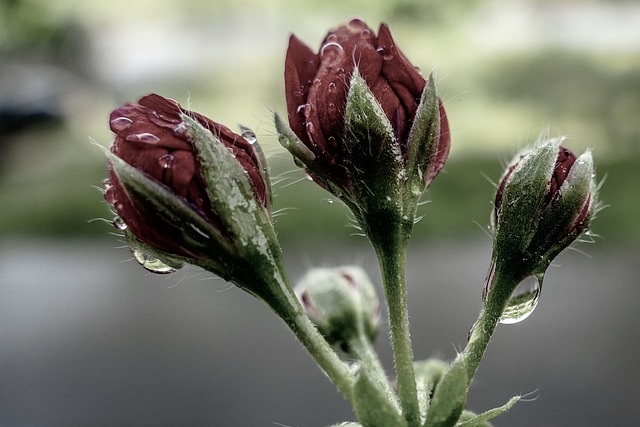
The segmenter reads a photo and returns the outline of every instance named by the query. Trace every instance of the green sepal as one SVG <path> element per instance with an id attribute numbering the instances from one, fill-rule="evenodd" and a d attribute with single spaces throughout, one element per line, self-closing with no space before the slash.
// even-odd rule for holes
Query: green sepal
<path id="1" fill-rule="evenodd" d="M 247 172 L 235 158 L 232 152 L 222 143 L 217 139 L 213 133 L 186 115 L 182 115 L 183 119 L 187 125 L 200 166 L 201 172 L 206 183 L 206 191 L 220 221 L 238 250 L 248 253 L 256 252 L 268 254 L 272 245 L 265 232 L 265 228 L 272 228 L 268 214 L 259 200 L 251 183 Z"/>
<path id="2" fill-rule="evenodd" d="M 145 174 L 110 152 L 106 152 L 115 174 L 130 198 L 135 201 L 136 207 L 145 215 L 151 215 L 162 218 L 162 224 L 165 230 L 180 236 L 180 244 L 184 246 L 200 260 L 205 260 L 220 267 L 225 266 L 224 254 L 234 253 L 234 247 L 221 232 L 200 215 L 182 198 L 176 195 L 165 186 Z M 216 260 L 206 259 L 211 254 L 218 255 Z"/>
<path id="3" fill-rule="evenodd" d="M 494 255 L 501 259 L 505 260 L 515 256 L 521 261 L 522 254 L 525 254 L 537 230 L 543 201 L 549 185 L 549 180 L 553 173 L 558 153 L 560 139 L 552 139 L 536 147 L 522 158 L 509 177 L 507 182 L 503 189 L 502 198 L 495 230 Z"/>
<path id="4" fill-rule="evenodd" d="M 426 420 L 422 427 L 453 427 L 458 420 L 465 406 L 469 382 L 464 363 L 464 357 L 458 356 L 450 366 L 448 371 L 441 379 L 435 389 L 427 415 Z"/>
<path id="5" fill-rule="evenodd" d="M 277 113 L 274 113 L 274 119 L 278 140 L 282 146 L 292 154 L 297 164 L 302 163 L 298 166 L 312 168 L 312 163 L 316 157 L 314 153 L 308 148 L 304 144 L 293 131 L 281 118 Z"/>
<path id="6" fill-rule="evenodd" d="M 401 152 L 392 125 L 364 79 L 360 75 L 356 67 L 352 75 L 345 110 L 345 122 L 344 137 L 351 164 L 350 171 L 356 196 L 362 212 L 370 213 L 376 212 L 392 212 L 403 215 L 402 197 L 407 177 Z"/>
<path id="7" fill-rule="evenodd" d="M 402 416 L 397 408 L 389 401 L 381 390 L 377 388 L 367 373 L 367 367 L 363 365 L 357 375 L 353 390 L 353 396 L 354 408 L 359 420 L 364 427 L 407 427 L 407 422 Z"/>
<path id="8" fill-rule="evenodd" d="M 242 134 L 241 136 L 246 140 L 248 135 L 254 139 L 254 141 L 251 145 L 254 151 L 256 157 L 258 168 L 263 174 L 265 182 L 265 190 L 267 193 L 268 206 L 272 206 L 273 198 L 270 175 L 269 166 L 264 151 L 258 142 L 255 133 L 249 128 L 243 125 L 239 125 Z"/>
<path id="9" fill-rule="evenodd" d="M 423 424 L 430 406 L 432 393 L 448 369 L 448 364 L 442 360 L 436 359 L 428 359 L 422 361 L 414 362 L 414 370 L 416 381 L 416 386 L 418 394 L 418 399 L 421 421 Z"/>
<path id="10" fill-rule="evenodd" d="M 407 147 L 407 172 L 410 190 L 408 197 L 419 198 L 425 188 L 425 180 L 437 153 L 440 134 L 440 120 L 439 105 L 433 73 L 431 73 L 423 91 L 408 138 Z"/>
<path id="11" fill-rule="evenodd" d="M 500 407 L 489 410 L 479 415 L 467 412 L 467 413 L 460 417 L 460 422 L 457 423 L 455 427 L 491 427 L 491 424 L 487 421 L 505 413 L 522 398 L 519 396 L 513 396 L 507 403 Z"/>
<path id="12" fill-rule="evenodd" d="M 530 245 L 532 252 L 536 251 L 541 254 L 542 258 L 541 268 L 546 268 L 549 262 L 578 237 L 585 230 L 580 227 L 569 232 L 575 220 L 587 203 L 591 205 L 586 207 L 589 211 L 584 221 L 588 221 L 592 215 L 591 211 L 595 205 L 596 193 L 595 184 L 593 179 L 594 173 L 593 160 L 590 152 L 586 152 L 576 160 L 570 170 L 568 175 L 559 191 L 561 197 L 549 206 L 542 214 L 538 227 L 538 232 Z"/>

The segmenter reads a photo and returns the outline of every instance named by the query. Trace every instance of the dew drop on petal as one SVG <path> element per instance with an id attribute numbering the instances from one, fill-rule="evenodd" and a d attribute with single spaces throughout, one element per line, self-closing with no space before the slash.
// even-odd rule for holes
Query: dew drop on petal
<path id="1" fill-rule="evenodd" d="M 255 144 L 257 140 L 255 133 L 251 130 L 246 130 L 240 135 L 250 144 Z"/>
<path id="2" fill-rule="evenodd" d="M 312 122 L 307 122 L 306 124 L 306 128 L 309 135 L 312 135 L 314 132 L 314 126 Z"/>
<path id="3" fill-rule="evenodd" d="M 541 292 L 543 279 L 543 275 L 531 275 L 520 282 L 512 294 L 500 319 L 500 323 L 505 324 L 512 324 L 520 322 L 532 314 L 538 303 Z"/>
<path id="4" fill-rule="evenodd" d="M 122 131 L 127 129 L 131 127 L 134 121 L 126 117 L 118 117 L 110 121 L 111 129 L 114 131 Z"/>
<path id="5" fill-rule="evenodd" d="M 179 137 L 183 138 L 188 136 L 188 129 L 185 123 L 181 121 L 173 130 L 174 134 Z"/>
<path id="6" fill-rule="evenodd" d="M 304 115 L 305 110 L 307 106 L 307 104 L 300 104 L 296 109 L 296 114 L 301 115 L 301 116 Z"/>
<path id="7" fill-rule="evenodd" d="M 102 182 L 103 187 L 105 190 L 112 186 L 111 179 L 109 178 L 105 178 Z"/>
<path id="8" fill-rule="evenodd" d="M 332 199 L 327 199 L 327 202 L 330 204 L 334 204 L 334 200 Z"/>
<path id="9" fill-rule="evenodd" d="M 172 165 L 174 160 L 174 156 L 171 154 L 166 154 L 159 157 L 158 161 L 160 166 L 164 169 L 170 169 Z"/>
<path id="10" fill-rule="evenodd" d="M 328 87 L 330 92 L 331 92 L 335 91 L 336 87 L 336 83 L 332 82 L 330 82 Z"/>
<path id="11" fill-rule="evenodd" d="M 123 219 L 119 216 L 116 216 L 113 221 L 113 226 L 119 230 L 123 231 L 127 229 L 127 225 Z"/>
<path id="12" fill-rule="evenodd" d="M 161 274 L 167 274 L 172 273 L 176 271 L 176 269 L 166 264 L 162 261 L 154 256 L 146 253 L 138 249 L 133 249 L 133 255 L 136 260 L 143 267 L 149 271 L 154 273 Z"/>
<path id="13" fill-rule="evenodd" d="M 159 142 L 161 140 L 157 136 L 150 133 L 140 133 L 138 134 L 134 134 L 128 135 L 125 139 L 125 140 L 133 142 L 139 142 L 151 144 L 155 144 Z"/>
<path id="14" fill-rule="evenodd" d="M 320 50 L 320 56 L 323 62 L 327 66 L 331 66 L 336 64 L 340 62 L 341 58 L 344 54 L 344 49 L 339 43 L 335 42 L 328 42 L 323 45 Z"/>

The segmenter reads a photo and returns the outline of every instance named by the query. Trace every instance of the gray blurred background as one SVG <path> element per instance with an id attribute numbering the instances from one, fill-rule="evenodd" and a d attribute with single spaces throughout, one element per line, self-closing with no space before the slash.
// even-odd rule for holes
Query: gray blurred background
<path id="1" fill-rule="evenodd" d="M 290 275 L 295 282 L 310 267 L 356 263 L 364 266 L 379 286 L 377 262 L 365 239 L 351 235 L 346 210 L 305 178 L 277 143 L 271 119 L 272 110 L 285 114 L 282 78 L 284 55 L 291 31 L 316 50 L 327 30 L 358 16 L 375 28 L 387 21 L 400 48 L 425 74 L 434 69 L 453 129 L 451 158 L 425 197 L 424 219 L 417 225 L 408 263 L 409 302 L 416 359 L 435 356 L 451 360 L 466 341 L 466 335 L 481 306 L 480 296 L 492 245 L 486 231 L 494 186 L 506 161 L 545 130 L 570 136 L 566 145 L 578 153 L 593 148 L 605 208 L 594 223 L 595 241 L 564 252 L 548 271 L 539 307 L 524 323 L 498 328 L 469 394 L 469 408 L 479 412 L 500 405 L 516 394 L 527 394 L 533 401 L 520 403 L 494 423 L 497 427 L 634 426 L 640 424 L 637 395 L 640 282 L 638 276 L 640 123 L 640 3 L 633 1 L 478 0 L 465 2 L 402 0 L 391 2 L 328 0 L 318 2 L 239 0 L 138 1 L 0 0 L 0 426 L 269 426 L 320 427 L 353 418 L 350 407 L 283 325 L 261 302 L 198 269 L 187 268 L 168 276 L 155 276 L 140 268 L 112 232 L 110 213 L 98 189 L 106 175 L 104 155 L 91 142 L 109 146 L 108 113 L 122 103 L 156 91 L 230 126 L 252 126 L 270 157 L 276 197 L 277 225 Z M 393 371 L 385 330 L 376 344 L 386 367 Z"/>

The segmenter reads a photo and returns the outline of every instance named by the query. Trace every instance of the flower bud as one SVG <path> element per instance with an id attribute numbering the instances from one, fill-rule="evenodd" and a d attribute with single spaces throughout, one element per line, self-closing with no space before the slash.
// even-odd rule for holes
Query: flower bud
<path id="1" fill-rule="evenodd" d="M 340 346 L 345 352 L 349 352 L 349 343 L 357 337 L 364 335 L 369 341 L 373 341 L 377 333 L 380 320 L 380 304 L 374 287 L 367 275 L 362 269 L 356 266 L 346 266 L 337 268 L 317 268 L 309 271 L 302 279 L 294 289 L 307 315 L 330 344 Z"/>
<path id="2" fill-rule="evenodd" d="M 391 215 L 413 223 L 418 198 L 442 168 L 449 152 L 450 138 L 447 118 L 441 101 L 436 95 L 433 77 L 427 82 L 397 47 L 387 26 L 381 23 L 377 36 L 363 21 L 355 20 L 328 33 L 317 55 L 295 37 L 291 36 L 285 64 L 285 87 L 290 129 L 276 114 L 276 126 L 281 144 L 291 152 L 297 164 L 304 168 L 312 179 L 344 201 L 367 232 L 372 218 Z"/>
<path id="3" fill-rule="evenodd" d="M 577 158 L 570 150 L 560 146 L 562 139 L 557 138 L 543 141 L 533 148 L 517 156 L 507 170 L 498 186 L 492 218 L 494 241 L 492 263 L 483 296 L 485 300 L 493 285 L 495 273 L 510 278 L 504 282 L 514 286 L 521 282 L 527 287 L 512 298 L 505 312 L 504 323 L 514 323 L 526 317 L 535 307 L 542 283 L 544 272 L 555 257 L 587 230 L 596 208 L 597 197 L 592 156 L 589 150 Z M 524 281 L 525 277 L 533 280 Z"/>
<path id="4" fill-rule="evenodd" d="M 139 262 L 152 271 L 166 272 L 187 262 L 203 267 L 255 293 L 249 281 L 239 278 L 260 268 L 248 266 L 271 261 L 271 254 L 279 249 L 270 221 L 270 189 L 264 159 L 253 137 L 248 140 L 200 114 L 182 109 L 175 101 L 154 94 L 143 97 L 138 103 L 126 103 L 111 114 L 110 123 L 116 137 L 108 156 L 110 163 L 109 187 L 105 191 L 105 197 L 117 213 L 116 226 L 124 232 Z"/>

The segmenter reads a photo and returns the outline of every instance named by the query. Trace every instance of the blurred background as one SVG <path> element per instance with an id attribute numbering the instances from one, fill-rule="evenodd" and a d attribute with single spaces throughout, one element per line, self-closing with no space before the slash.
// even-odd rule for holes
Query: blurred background
<path id="1" fill-rule="evenodd" d="M 284 54 L 291 31 L 316 50 L 329 29 L 358 16 L 376 29 L 380 21 L 388 23 L 400 48 L 425 74 L 434 69 L 454 134 L 450 159 L 426 195 L 410 253 L 408 269 L 409 302 L 416 359 L 435 356 L 451 360 L 462 346 L 481 306 L 480 296 L 492 246 L 486 230 L 495 186 L 507 161 L 543 131 L 568 136 L 567 146 L 579 153 L 592 148 L 606 206 L 592 226 L 599 239 L 564 252 L 548 271 L 539 307 L 529 319 L 517 325 L 499 327 L 469 394 L 469 408 L 478 412 L 500 405 L 517 393 L 536 400 L 522 403 L 494 422 L 497 427 L 639 425 L 637 405 L 640 282 L 638 278 L 640 187 L 640 5 L 637 1 L 555 0 L 395 1 L 325 0 L 321 2 L 238 0 L 190 0 L 86 1 L 0 0 L 0 426 L 269 426 L 320 427 L 354 418 L 348 405 L 277 318 L 255 299 L 200 270 L 187 268 L 168 276 L 154 276 L 141 268 L 113 234 L 111 215 L 98 189 L 106 175 L 104 156 L 96 145 L 109 146 L 108 114 L 117 106 L 155 91 L 233 128 L 239 123 L 254 129 L 270 157 L 275 184 L 275 210 L 284 210 L 276 223 L 291 278 L 296 281 L 308 267 L 359 263 L 379 282 L 376 260 L 366 241 L 347 226 L 346 210 L 305 178 L 277 142 L 271 112 L 286 113 L 282 81 Z M 376 344 L 390 373 L 393 364 L 384 330 Z"/>

